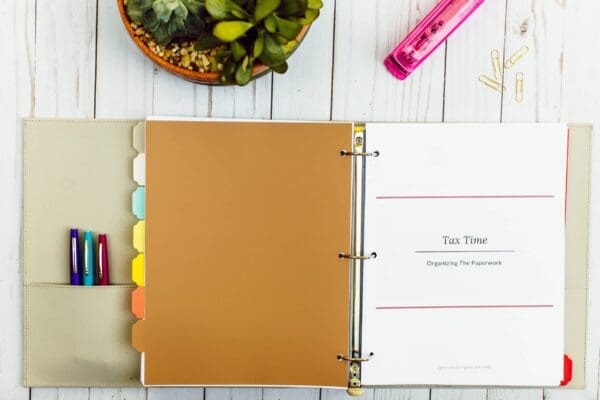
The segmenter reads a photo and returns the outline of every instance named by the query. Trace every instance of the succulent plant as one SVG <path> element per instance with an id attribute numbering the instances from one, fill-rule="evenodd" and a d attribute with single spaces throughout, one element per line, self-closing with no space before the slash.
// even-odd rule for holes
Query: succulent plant
<path id="1" fill-rule="evenodd" d="M 162 45 L 170 42 L 176 38 L 187 38 L 194 39 L 199 37 L 204 33 L 207 28 L 206 15 L 204 0 L 128 0 L 127 7 L 127 13 L 132 22 L 140 24 L 149 32 L 150 32 L 158 44 Z"/>
<path id="2" fill-rule="evenodd" d="M 321 0 L 205 0 L 206 9 L 210 15 L 212 30 L 201 34 L 196 43 L 196 50 L 202 50 L 218 46 L 225 43 L 229 43 L 229 53 L 224 63 L 224 67 L 221 73 L 221 82 L 226 83 L 236 82 L 241 85 L 247 84 L 251 80 L 254 61 L 258 60 L 276 72 L 282 73 L 287 70 L 286 57 L 298 45 L 296 38 L 302 29 L 303 25 L 310 25 L 319 15 L 319 11 L 323 5 Z"/>

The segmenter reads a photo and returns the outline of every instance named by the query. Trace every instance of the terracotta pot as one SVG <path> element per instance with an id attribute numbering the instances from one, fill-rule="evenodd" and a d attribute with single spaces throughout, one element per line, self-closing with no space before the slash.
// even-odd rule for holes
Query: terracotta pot
<path id="1" fill-rule="evenodd" d="M 124 25 L 129 35 L 141 51 L 156 64 L 169 72 L 186 80 L 201 84 L 216 85 L 223 85 L 219 80 L 220 73 L 192 71 L 182 67 L 172 64 L 153 53 L 141 39 L 136 35 L 126 12 L 126 8 L 123 0 L 117 0 L 118 8 Z M 255 63 L 253 67 L 253 80 L 269 72 L 270 68 L 263 64 Z M 309 26 L 304 26 L 296 38 L 298 42 L 297 48 L 308 31 Z M 295 49 L 287 56 L 289 57 L 297 49 Z"/>

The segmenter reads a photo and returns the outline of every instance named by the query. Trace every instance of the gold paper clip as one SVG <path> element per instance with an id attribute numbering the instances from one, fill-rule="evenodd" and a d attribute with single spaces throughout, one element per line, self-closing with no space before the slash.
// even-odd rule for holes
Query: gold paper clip
<path id="1" fill-rule="evenodd" d="M 500 59 L 500 55 L 499 51 L 494 49 L 491 53 L 492 64 L 493 70 L 494 78 L 499 81 L 501 78 L 502 68 Z"/>
<path id="2" fill-rule="evenodd" d="M 378 157 L 380 154 L 380 152 L 376 150 L 372 152 L 356 152 L 344 150 L 341 150 L 340 153 L 341 156 L 367 156 Z"/>
<path id="3" fill-rule="evenodd" d="M 506 89 L 502 84 L 502 83 L 482 73 L 479 77 L 479 81 L 481 82 L 492 89 L 497 91 L 501 93 L 504 93 Z"/>
<path id="4" fill-rule="evenodd" d="M 523 101 L 524 95 L 524 76 L 523 72 L 518 72 L 516 75 L 516 101 L 520 103 Z"/>
<path id="5" fill-rule="evenodd" d="M 343 253 L 339 253 L 338 256 L 341 259 L 363 260 L 373 259 L 377 257 L 377 253 L 373 252 L 370 255 L 366 256 L 354 255 L 350 255 Z"/>
<path id="6" fill-rule="evenodd" d="M 522 47 L 513 54 L 505 61 L 504 68 L 506 69 L 510 69 L 516 65 L 527 53 L 529 49 L 527 45 L 525 45 Z"/>

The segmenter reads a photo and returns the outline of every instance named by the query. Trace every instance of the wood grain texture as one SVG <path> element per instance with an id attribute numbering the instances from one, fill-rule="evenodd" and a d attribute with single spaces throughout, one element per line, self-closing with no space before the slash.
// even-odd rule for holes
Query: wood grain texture
<path id="1" fill-rule="evenodd" d="M 523 46 L 528 46 L 529 52 L 518 64 L 509 70 L 505 70 L 504 81 L 507 91 L 503 99 L 503 122 L 558 122 L 560 115 L 564 43 L 564 29 L 566 18 L 566 2 L 560 1 L 508 0 L 505 45 L 505 56 L 508 57 Z M 525 80 L 525 95 L 522 103 L 516 102 L 515 89 L 515 72 L 523 72 Z"/>
<path id="2" fill-rule="evenodd" d="M 92 117 L 94 110 L 95 88 L 96 32 L 96 0 L 37 0 L 36 22 L 35 109 L 35 117 Z"/>
<path id="3" fill-rule="evenodd" d="M 175 399 L 180 400 L 204 400 L 204 390 L 200 388 L 193 389 L 185 388 L 154 388 L 148 391 L 147 396 L 147 400 L 171 400 Z"/>
<path id="4" fill-rule="evenodd" d="M 495 49 L 499 51 L 501 60 L 503 59 L 506 5 L 505 1 L 487 1 L 476 12 L 447 42 L 445 88 L 444 111 L 444 122 L 500 122 L 501 112 L 502 95 L 479 82 L 478 78 L 482 73 L 494 78 L 490 52 Z"/>
<path id="5" fill-rule="evenodd" d="M 207 388 L 205 400 L 261 400 L 263 395 L 263 388 Z"/>
<path id="6" fill-rule="evenodd" d="M 96 118 L 144 118 L 152 113 L 154 82 L 153 65 L 143 55 L 128 36 L 125 29 L 122 25 L 116 1 L 98 1 L 97 53 L 96 76 L 95 113 Z"/>
<path id="7" fill-rule="evenodd" d="M 446 388 L 444 389 L 433 389 L 431 395 L 430 400 L 487 400 L 487 390 L 478 388 L 466 388 L 454 389 Z"/>
<path id="8" fill-rule="evenodd" d="M 35 0 L 30 0 L 8 2 L 0 7 L 0 24 L 3 28 L 0 37 L 0 53 L 4 55 L 0 63 L 0 74 L 3 78 L 0 100 L 0 120 L 2 124 L 0 131 L 0 216 L 0 326 L 0 400 L 24 400 L 29 398 L 29 390 L 23 388 L 23 361 L 22 316 L 23 310 L 22 273 L 20 265 L 21 232 L 22 170 L 22 118 L 33 115 L 33 93 L 35 89 Z"/>
<path id="9" fill-rule="evenodd" d="M 130 388 L 91 388 L 89 395 L 89 400 L 146 400 L 146 391 L 142 389 Z M 58 400 L 63 400 L 63 397 L 59 396 Z M 77 399 L 85 399 L 85 397 L 81 397 Z"/>
<path id="10" fill-rule="evenodd" d="M 289 388 L 285 389 L 273 388 L 264 388 L 263 391 L 263 400 L 319 400 L 320 396 L 320 389 L 298 388 Z"/>
<path id="11" fill-rule="evenodd" d="M 405 121 L 410 122 L 441 121 L 443 105 L 444 54 L 443 48 L 435 53 L 406 81 L 398 81 L 383 67 L 383 60 L 399 41 L 419 20 L 427 14 L 436 2 L 435 0 L 402 1 L 392 0 L 365 1 L 360 0 L 345 0 L 336 3 L 336 20 L 332 110 L 332 117 L 336 120 L 377 121 Z"/>

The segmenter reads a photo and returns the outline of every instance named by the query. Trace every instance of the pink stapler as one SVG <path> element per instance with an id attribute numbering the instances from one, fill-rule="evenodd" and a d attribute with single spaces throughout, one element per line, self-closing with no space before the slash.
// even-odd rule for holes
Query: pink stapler
<path id="1" fill-rule="evenodd" d="M 434 8 L 408 35 L 390 54 L 384 61 L 385 66 L 394 76 L 401 80 L 406 78 L 439 46 L 482 4 L 485 0 L 441 0 Z"/>

